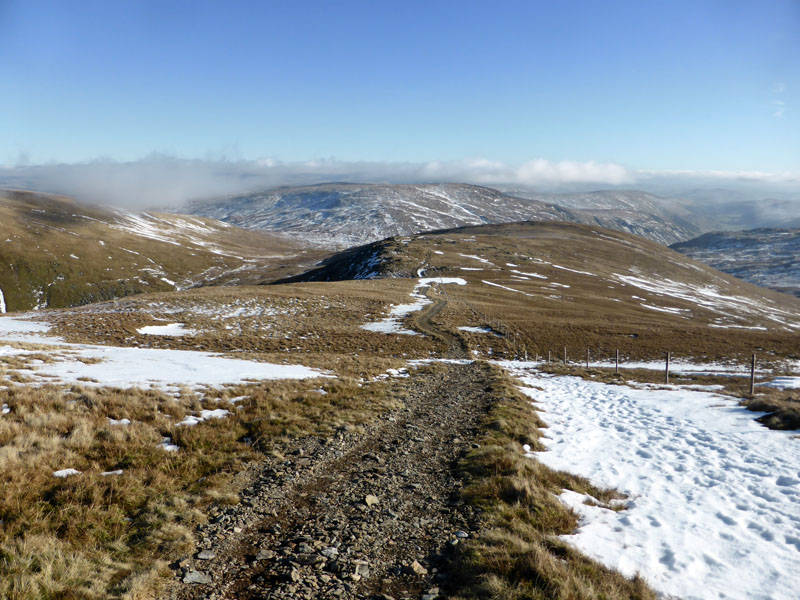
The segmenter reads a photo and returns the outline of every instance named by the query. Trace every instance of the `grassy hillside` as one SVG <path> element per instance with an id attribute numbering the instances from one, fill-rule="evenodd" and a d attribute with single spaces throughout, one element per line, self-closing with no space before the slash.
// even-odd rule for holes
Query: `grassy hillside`
<path id="1" fill-rule="evenodd" d="M 318 256 L 306 254 L 300 245 L 266 234 L 241 230 L 210 219 L 154 214 L 136 214 L 80 204 L 68 198 L 21 191 L 0 191 L 0 288 L 7 311 L 73 306 L 144 292 L 181 289 L 199 285 L 233 283 L 257 283 L 298 270 L 298 264 L 312 264 Z"/>
<path id="2" fill-rule="evenodd" d="M 289 281 L 325 281 L 345 279 L 357 275 L 373 278 L 401 278 L 423 276 L 464 277 L 468 286 L 442 286 L 438 293 L 452 300 L 439 317 L 444 325 L 487 327 L 509 335 L 497 340 L 480 333 L 462 332 L 472 346 L 486 348 L 489 339 L 495 347 L 509 344 L 532 354 L 561 356 L 565 345 L 572 360 L 582 360 L 588 347 L 595 357 L 610 357 L 617 348 L 628 358 L 658 358 L 666 352 L 710 360 L 748 358 L 753 350 L 768 357 L 789 355 L 799 359 L 797 342 L 800 331 L 800 300 L 749 284 L 692 260 L 665 247 L 634 236 L 595 227 L 554 223 L 520 223 L 468 227 L 410 237 L 393 238 L 339 254 L 325 261 L 324 265 Z"/>

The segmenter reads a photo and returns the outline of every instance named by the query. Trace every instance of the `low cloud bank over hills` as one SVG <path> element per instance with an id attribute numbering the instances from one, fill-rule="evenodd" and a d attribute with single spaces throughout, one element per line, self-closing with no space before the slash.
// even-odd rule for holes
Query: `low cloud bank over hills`
<path id="1" fill-rule="evenodd" d="M 285 162 L 273 159 L 251 160 L 182 159 L 163 155 L 154 155 L 131 163 L 103 159 L 77 164 L 20 165 L 0 167 L 0 187 L 24 189 L 71 195 L 83 200 L 128 208 L 177 207 L 189 201 L 254 192 L 277 186 L 294 186 L 333 182 L 381 183 L 422 183 L 461 182 L 495 187 L 534 190 L 538 192 L 578 192 L 602 189 L 637 189 L 667 197 L 689 197 L 715 211 L 734 197 L 738 202 L 752 203 L 767 199 L 800 205 L 800 175 L 791 173 L 700 171 L 652 171 L 634 170 L 612 162 L 532 160 L 518 166 L 482 159 L 417 163 L 349 162 L 330 159 L 301 162 Z"/>

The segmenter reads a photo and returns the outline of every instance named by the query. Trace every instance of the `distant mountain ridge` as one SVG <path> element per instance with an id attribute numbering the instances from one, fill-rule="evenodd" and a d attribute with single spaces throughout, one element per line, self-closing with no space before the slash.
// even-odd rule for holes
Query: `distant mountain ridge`
<path id="1" fill-rule="evenodd" d="M 261 283 L 265 278 L 285 276 L 317 261 L 319 253 L 306 252 L 301 246 L 263 232 L 242 230 L 210 219 L 169 214 L 137 213 L 82 204 L 66 197 L 18 190 L 0 190 L 0 313 L 50 307 L 67 307 L 144 292 L 167 291 L 197 286 L 242 283 Z"/>
<path id="2" fill-rule="evenodd" d="M 694 239 L 671 245 L 673 249 L 722 271 L 758 285 L 791 294 L 800 297 L 800 228 L 790 229 L 760 228 L 744 231 L 707 233 Z"/>
<path id="3" fill-rule="evenodd" d="M 637 235 L 666 245 L 694 237 L 703 231 L 681 207 L 671 209 L 667 200 L 642 192 L 601 191 L 574 195 L 532 195 L 524 197 L 477 185 L 449 183 L 412 185 L 332 183 L 298 187 L 279 187 L 244 195 L 193 203 L 184 211 L 190 214 L 214 218 L 243 228 L 264 230 L 331 247 L 344 248 L 393 236 L 468 225 L 505 223 L 526 220 L 551 222 L 558 221 L 597 225 Z"/>

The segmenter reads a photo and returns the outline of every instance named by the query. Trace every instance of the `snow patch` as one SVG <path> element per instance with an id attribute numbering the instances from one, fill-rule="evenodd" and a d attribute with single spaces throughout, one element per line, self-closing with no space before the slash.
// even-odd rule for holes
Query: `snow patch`
<path id="1" fill-rule="evenodd" d="M 147 326 L 137 329 L 137 333 L 145 335 L 170 336 L 176 336 L 194 335 L 198 332 L 192 329 L 185 329 L 184 323 L 169 323 L 171 324 L 160 326 Z"/>
<path id="2" fill-rule="evenodd" d="M 168 452 L 177 452 L 180 448 L 176 445 L 172 443 L 172 439 L 169 437 L 163 437 L 161 442 L 157 446 Z"/>
<path id="3" fill-rule="evenodd" d="M 532 277 L 547 280 L 548 277 L 537 273 L 531 272 L 525 272 L 514 269 L 511 269 L 510 272 L 518 275 L 523 276 Z"/>
<path id="4" fill-rule="evenodd" d="M 263 380 L 286 379 L 305 379 L 331 376 L 321 371 L 300 365 L 283 365 L 228 358 L 217 354 L 195 351 L 123 347 L 65 343 L 57 338 L 43 336 L 49 329 L 49 324 L 29 321 L 25 315 L 19 317 L 0 317 L 0 343 L 8 341 L 47 345 L 53 349 L 48 353 L 53 362 L 33 365 L 23 373 L 36 384 L 78 384 L 97 387 L 139 388 L 158 387 L 165 389 L 178 389 L 182 386 L 196 388 Z"/>
<path id="5" fill-rule="evenodd" d="M 199 415 L 193 415 L 185 417 L 182 421 L 177 424 L 177 426 L 194 426 L 204 421 L 212 419 L 220 419 L 225 417 L 231 413 L 225 409 L 217 409 L 209 410 L 203 409 Z"/>
<path id="6" fill-rule="evenodd" d="M 70 476 L 77 475 L 81 474 L 81 472 L 73 468 L 68 468 L 53 472 L 53 476 L 60 478 L 66 478 Z"/>
<path id="7" fill-rule="evenodd" d="M 591 276 L 596 276 L 596 274 L 589 272 L 578 270 L 573 269 L 561 266 L 555 264 L 551 264 L 551 266 L 558 269 L 580 274 Z"/>
<path id="8" fill-rule="evenodd" d="M 415 331 L 404 328 L 400 321 L 410 314 L 419 310 L 432 302 L 420 290 L 434 284 L 444 285 L 449 284 L 466 285 L 467 281 L 461 278 L 443 277 L 431 277 L 429 278 L 420 278 L 411 293 L 411 297 L 416 299 L 414 303 L 394 306 L 391 308 L 388 316 L 378 321 L 361 325 L 361 329 L 380 333 L 410 335 L 420 335 Z"/>
<path id="9" fill-rule="evenodd" d="M 784 390 L 787 389 L 800 389 L 800 377 L 795 377 L 785 376 L 783 377 L 778 377 L 774 378 L 770 383 L 765 384 L 766 386 Z"/>
<path id="10" fill-rule="evenodd" d="M 482 279 L 482 283 L 491 286 L 500 288 L 505 290 L 523 294 L 532 297 L 533 295 L 520 290 L 519 290 L 488 281 Z"/>
<path id="11" fill-rule="evenodd" d="M 527 369 L 512 367 L 512 372 L 528 387 L 522 390 L 545 409 L 547 451 L 534 454 L 546 466 L 584 476 L 600 487 L 616 488 L 627 495 L 626 510 L 619 511 L 583 504 L 587 497 L 567 491 L 560 498 L 582 517 L 576 533 L 561 537 L 581 551 L 630 577 L 638 572 L 663 596 L 702 599 L 736 598 L 787 600 L 797 597 L 800 556 L 800 444 L 792 438 L 794 432 L 771 431 L 753 420 L 758 416 L 725 397 L 711 393 L 682 390 L 637 390 L 570 377 L 552 377 Z"/>
<path id="12" fill-rule="evenodd" d="M 670 314 L 681 315 L 684 313 L 691 313 L 690 309 L 682 309 L 674 307 L 662 307 L 653 305 L 649 305 L 644 303 L 640 303 L 640 306 L 653 310 Z"/>

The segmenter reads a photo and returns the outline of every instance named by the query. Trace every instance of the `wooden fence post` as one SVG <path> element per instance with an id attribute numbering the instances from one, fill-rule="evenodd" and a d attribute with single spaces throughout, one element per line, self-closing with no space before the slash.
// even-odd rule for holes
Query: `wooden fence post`
<path id="1" fill-rule="evenodd" d="M 551 352 L 552 351 L 548 350 L 548 358 L 547 360 L 548 364 L 551 363 Z"/>
<path id="2" fill-rule="evenodd" d="M 566 366 L 567 362 L 567 348 L 565 345 L 564 350 L 564 363 Z"/>
<path id="3" fill-rule="evenodd" d="M 615 373 L 619 373 L 619 351 L 617 348 L 616 352 L 615 363 Z"/>
<path id="4" fill-rule="evenodd" d="M 755 379 L 755 370 L 756 356 L 754 352 L 751 358 L 750 381 L 750 395 L 752 396 L 754 395 Z"/>
<path id="5" fill-rule="evenodd" d="M 670 365 L 671 353 L 667 352 L 666 356 L 665 377 L 665 384 L 669 384 L 669 373 Z"/>
<path id="6" fill-rule="evenodd" d="M 586 355 L 586 368 L 589 369 L 590 367 L 590 350 L 591 349 L 587 348 Z"/>

